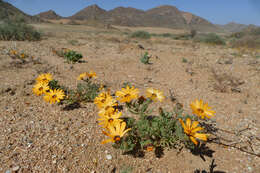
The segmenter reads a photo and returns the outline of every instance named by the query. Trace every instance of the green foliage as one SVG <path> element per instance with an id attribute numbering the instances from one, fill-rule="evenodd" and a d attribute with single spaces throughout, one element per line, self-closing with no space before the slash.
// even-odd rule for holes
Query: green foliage
<path id="1" fill-rule="evenodd" d="M 182 62 L 185 63 L 189 62 L 188 61 L 186 58 L 182 58 Z"/>
<path id="2" fill-rule="evenodd" d="M 98 96 L 100 85 L 100 84 L 94 82 L 89 79 L 85 79 L 87 80 L 83 80 L 83 82 L 78 84 L 76 90 L 71 90 L 68 92 L 68 96 L 66 100 L 66 101 L 68 104 L 84 102 L 93 102 L 96 96 Z"/>
<path id="3" fill-rule="evenodd" d="M 64 57 L 66 60 L 66 62 L 70 63 L 74 63 L 79 62 L 81 61 L 79 60 L 83 58 L 82 54 L 78 53 L 75 51 L 70 50 L 67 52 L 65 52 Z"/>
<path id="4" fill-rule="evenodd" d="M 0 40 L 13 40 L 22 41 L 26 40 L 31 41 L 36 41 L 41 39 L 41 33 L 37 31 L 31 26 L 25 23 L 21 22 L 15 22 L 9 21 L 7 22 L 6 22 L 1 25 L 0 26 Z"/>
<path id="5" fill-rule="evenodd" d="M 245 33 L 243 32 L 234 32 L 236 33 L 232 33 L 230 36 L 230 38 L 240 39 L 241 38 L 245 36 Z"/>
<path id="6" fill-rule="evenodd" d="M 50 89 L 54 90 L 55 89 L 61 89 L 65 88 L 60 85 L 59 84 L 57 80 L 53 80 L 49 81 L 48 87 L 49 85 Z"/>
<path id="7" fill-rule="evenodd" d="M 158 37 L 163 37 L 168 38 L 166 37 L 171 38 L 175 40 L 188 40 L 192 38 L 193 36 L 191 35 L 195 33 L 187 33 L 177 34 L 167 33 L 157 34 L 153 33 L 152 35 L 151 33 L 151 36 Z"/>
<path id="8" fill-rule="evenodd" d="M 220 45 L 224 45 L 226 44 L 223 38 L 214 33 L 211 33 L 207 34 L 202 34 L 195 36 L 194 41 L 197 42 L 202 42 L 210 44 Z"/>
<path id="9" fill-rule="evenodd" d="M 156 152 L 158 149 L 173 148 L 177 148 L 183 145 L 190 149 L 194 148 L 194 144 L 190 141 L 188 136 L 184 133 L 181 125 L 177 119 L 184 116 L 176 114 L 176 112 L 167 112 L 160 108 L 159 109 L 159 115 L 151 115 L 152 110 L 149 110 L 149 106 L 153 101 L 149 99 L 145 100 L 142 96 L 135 101 L 126 104 L 126 106 L 130 112 L 134 113 L 139 115 L 139 118 L 135 119 L 136 118 L 124 118 L 127 124 L 127 128 L 132 128 L 128 133 L 128 135 L 122 138 L 120 142 L 113 145 L 116 148 L 122 149 L 123 151 L 134 154 L 139 155 L 145 151 L 149 147 L 154 148 Z"/>
<path id="10" fill-rule="evenodd" d="M 145 52 L 145 54 L 141 56 L 140 61 L 144 64 L 150 64 L 149 59 L 150 61 L 150 55 L 149 57 L 148 52 Z"/>
<path id="11" fill-rule="evenodd" d="M 136 38 L 149 39 L 151 38 L 151 34 L 149 32 L 143 31 L 137 31 L 131 34 L 132 39 L 133 38 Z"/>
<path id="12" fill-rule="evenodd" d="M 174 36 L 170 33 L 164 33 L 160 35 L 163 37 L 170 37 Z"/>
<path id="13" fill-rule="evenodd" d="M 120 173 L 132 173 L 133 169 L 131 166 L 123 166 L 123 168 L 121 168 Z"/>

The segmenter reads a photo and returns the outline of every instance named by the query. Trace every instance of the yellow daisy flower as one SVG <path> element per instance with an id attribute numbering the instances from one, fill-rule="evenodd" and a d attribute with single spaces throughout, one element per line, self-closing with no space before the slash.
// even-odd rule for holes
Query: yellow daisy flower
<path id="1" fill-rule="evenodd" d="M 103 116 L 112 116 L 110 115 L 114 114 L 118 112 L 118 110 L 111 106 L 107 106 L 106 108 L 103 108 L 99 110 L 98 115 L 102 117 Z"/>
<path id="2" fill-rule="evenodd" d="M 23 53 L 21 53 L 20 55 L 20 59 L 21 57 L 22 59 L 25 58 L 25 54 Z"/>
<path id="3" fill-rule="evenodd" d="M 146 95 L 147 97 L 152 99 L 154 101 L 160 100 L 158 101 L 162 102 L 165 97 L 164 98 L 163 92 L 162 92 L 159 90 L 151 88 L 150 88 L 146 90 Z"/>
<path id="4" fill-rule="evenodd" d="M 127 102 L 128 103 L 132 101 L 132 100 L 137 98 L 138 96 L 139 91 L 136 87 L 135 89 L 134 86 L 130 88 L 127 84 L 126 88 L 122 88 L 122 90 L 121 91 L 117 91 L 116 93 L 117 99 L 118 100 L 123 103 Z"/>
<path id="5" fill-rule="evenodd" d="M 53 78 L 51 74 L 49 73 L 44 73 L 46 74 L 42 74 L 37 77 L 36 80 L 39 84 L 41 82 L 44 83 L 49 83 L 49 80 L 50 82 Z"/>
<path id="6" fill-rule="evenodd" d="M 97 78 L 96 73 L 92 71 L 91 70 L 88 74 L 87 72 L 87 76 L 91 79 L 92 78 Z"/>
<path id="7" fill-rule="evenodd" d="M 65 96 L 64 91 L 60 89 L 53 89 L 55 90 L 50 89 L 50 91 L 46 93 L 45 97 L 44 95 L 44 100 L 47 102 L 51 103 L 51 104 L 56 102 L 60 102 L 60 100 L 62 100 Z"/>
<path id="8" fill-rule="evenodd" d="M 33 93 L 37 95 L 38 96 L 39 96 L 46 93 L 47 90 L 49 90 L 49 87 L 47 83 L 38 83 L 34 85 L 33 89 Z"/>
<path id="9" fill-rule="evenodd" d="M 98 119 L 98 121 L 102 121 L 98 124 L 101 125 L 105 128 L 108 128 L 106 127 L 110 126 L 119 121 L 119 122 L 123 121 L 119 119 L 122 114 L 122 112 L 118 112 L 110 115 L 100 116 L 102 117 Z"/>
<path id="10" fill-rule="evenodd" d="M 18 52 L 14 50 L 10 50 L 10 54 L 12 55 L 16 55 L 17 53 Z"/>
<path id="11" fill-rule="evenodd" d="M 84 79 L 87 75 L 86 71 L 85 73 L 81 73 L 78 77 L 77 80 L 84 80 Z"/>
<path id="12" fill-rule="evenodd" d="M 115 142 L 113 143 L 119 142 L 124 135 L 130 130 L 132 129 L 130 128 L 129 128 L 125 130 L 126 124 L 125 122 L 118 122 L 114 123 L 114 126 L 108 126 L 108 132 L 104 131 L 102 131 L 104 132 L 102 133 L 111 138 L 103 141 L 102 140 L 102 144 L 105 144 L 109 142 Z"/>
<path id="13" fill-rule="evenodd" d="M 100 109 L 106 108 L 108 106 L 112 106 L 110 107 L 117 106 L 116 100 L 114 99 L 113 98 L 110 94 L 109 92 L 103 92 L 99 94 L 99 96 L 94 99 L 94 102 L 98 107 Z"/>
<path id="14" fill-rule="evenodd" d="M 205 141 L 207 141 L 207 138 L 208 134 L 204 134 L 198 133 L 196 132 L 203 130 L 203 128 L 201 127 L 197 127 L 199 123 L 198 121 L 194 121 L 191 125 L 191 119 L 189 118 L 186 119 L 186 123 L 185 125 L 182 119 L 179 119 L 180 122 L 184 130 L 184 131 L 190 139 L 196 146 L 198 143 L 195 138 Z"/>
<path id="15" fill-rule="evenodd" d="M 209 119 L 212 117 L 210 116 L 216 116 L 214 115 L 215 111 L 211 110 L 211 106 L 210 108 L 207 103 L 204 104 L 202 100 L 198 101 L 196 98 L 195 102 L 191 103 L 190 105 L 193 112 L 193 114 L 194 114 L 203 119 L 206 117 Z"/>

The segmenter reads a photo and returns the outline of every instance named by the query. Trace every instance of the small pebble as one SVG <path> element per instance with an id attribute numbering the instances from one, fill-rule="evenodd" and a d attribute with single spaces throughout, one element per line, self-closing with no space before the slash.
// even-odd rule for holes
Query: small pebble
<path id="1" fill-rule="evenodd" d="M 107 160 L 111 160 L 112 158 L 113 157 L 109 154 L 107 155 L 106 156 Z"/>
<path id="2" fill-rule="evenodd" d="M 11 170 L 16 171 L 17 171 L 21 168 L 18 166 L 15 167 Z"/>
<path id="3" fill-rule="evenodd" d="M 6 170 L 5 173 L 11 173 L 11 171 L 10 170 Z"/>
<path id="4" fill-rule="evenodd" d="M 248 169 L 251 173 L 252 169 L 249 165 Z"/>

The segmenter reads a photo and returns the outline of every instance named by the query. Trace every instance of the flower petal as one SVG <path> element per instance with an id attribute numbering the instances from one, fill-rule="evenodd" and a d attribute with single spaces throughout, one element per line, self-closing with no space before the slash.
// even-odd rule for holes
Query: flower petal
<path id="1" fill-rule="evenodd" d="M 205 134 L 198 133 L 194 134 L 194 137 L 204 141 L 207 141 L 207 136 L 209 135 Z"/>

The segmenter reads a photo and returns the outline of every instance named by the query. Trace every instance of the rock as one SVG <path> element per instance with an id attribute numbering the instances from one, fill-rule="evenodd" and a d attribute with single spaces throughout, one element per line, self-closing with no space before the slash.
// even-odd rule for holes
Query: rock
<path id="1" fill-rule="evenodd" d="M 113 157 L 109 154 L 107 155 L 106 156 L 107 160 L 111 160 L 112 158 Z"/>
<path id="2" fill-rule="evenodd" d="M 5 173 L 11 173 L 11 170 L 6 170 Z"/>
<path id="3" fill-rule="evenodd" d="M 14 166 L 12 170 L 16 172 L 17 171 L 20 169 L 20 166 L 15 166 L 15 168 Z"/>
<path id="4" fill-rule="evenodd" d="M 217 62 L 219 64 L 232 64 L 233 62 L 233 58 L 229 57 L 221 57 L 223 58 L 219 58 Z"/>

